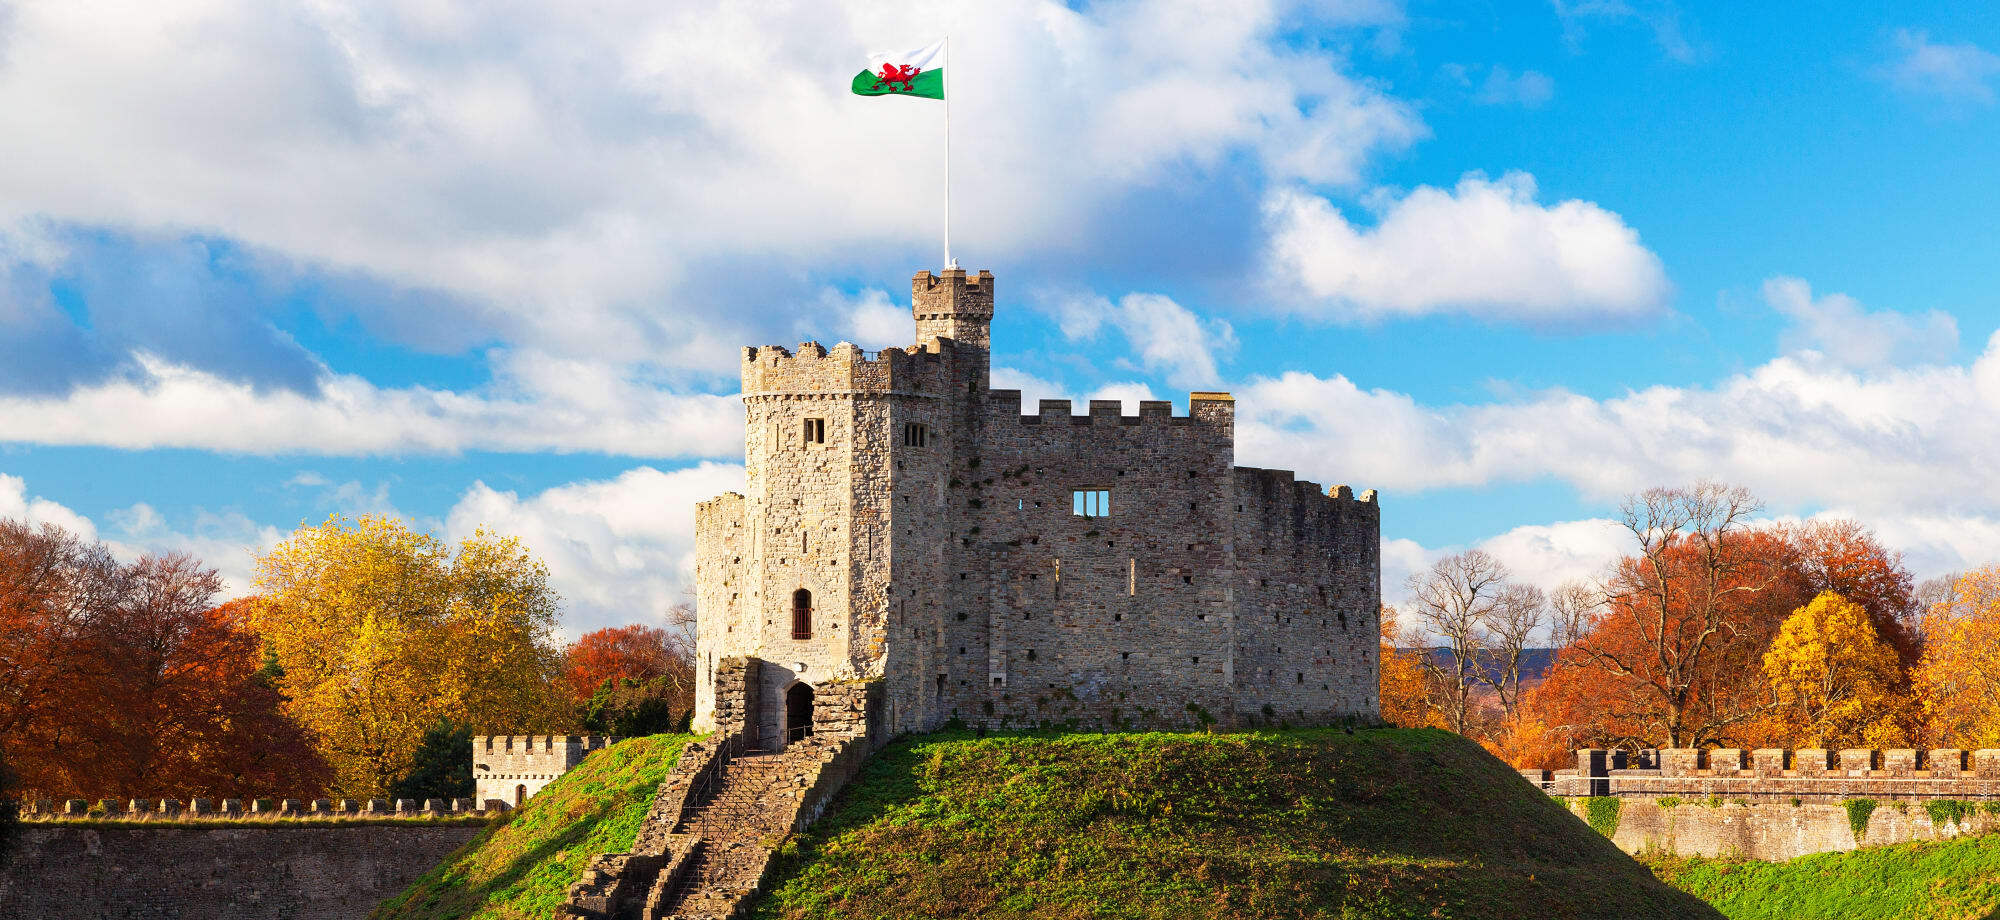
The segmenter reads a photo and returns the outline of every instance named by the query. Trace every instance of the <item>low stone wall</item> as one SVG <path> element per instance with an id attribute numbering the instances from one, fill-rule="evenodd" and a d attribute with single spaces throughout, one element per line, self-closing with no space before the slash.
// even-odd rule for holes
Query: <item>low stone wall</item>
<path id="1" fill-rule="evenodd" d="M 169 824 L 142 828 L 102 828 L 54 823 L 24 827 L 19 848 L 0 870 L 0 916 L 50 920 L 361 920 L 381 901 L 397 893 L 481 831 L 480 823 L 414 823 L 343 826 L 299 824 L 197 826 Z"/>
<path id="2" fill-rule="evenodd" d="M 1626 853 L 1657 852 L 1683 856 L 1734 857 L 1780 861 L 1810 854 L 1853 850 L 1862 847 L 1945 839 L 2000 830 L 2000 815 L 1976 808 L 1954 820 L 1935 821 L 1921 802 L 1879 802 L 1870 815 L 1862 838 L 1858 842 L 1852 830 L 1848 808 L 1837 804 L 1716 803 L 1624 798 L 1620 802 L 1618 826 L 1611 840 Z M 1568 808 L 1581 819 L 1586 817 L 1584 799 L 1572 799 Z"/>

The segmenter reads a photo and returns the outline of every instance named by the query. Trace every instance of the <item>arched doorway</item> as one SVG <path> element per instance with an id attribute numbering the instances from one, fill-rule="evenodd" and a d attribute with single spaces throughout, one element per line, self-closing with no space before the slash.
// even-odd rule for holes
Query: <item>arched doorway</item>
<path id="1" fill-rule="evenodd" d="M 527 792 L 525 784 L 518 784 L 516 788 L 515 801 L 515 807 L 518 808 L 524 805 L 527 797 Z"/>
<path id="2" fill-rule="evenodd" d="M 791 687 L 786 693 L 786 725 L 785 738 L 787 743 L 801 741 L 812 733 L 813 701 L 814 693 L 810 684 L 798 683 Z"/>

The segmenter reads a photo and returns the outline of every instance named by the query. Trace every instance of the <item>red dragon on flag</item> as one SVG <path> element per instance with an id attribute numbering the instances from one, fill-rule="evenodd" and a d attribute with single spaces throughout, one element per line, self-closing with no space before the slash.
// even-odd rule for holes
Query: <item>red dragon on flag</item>
<path id="1" fill-rule="evenodd" d="M 899 65 L 892 63 L 884 63 L 876 77 L 876 88 L 894 91 L 900 86 L 901 91 L 907 92 L 913 90 L 913 82 L 922 71 L 921 67 L 914 65 Z"/>

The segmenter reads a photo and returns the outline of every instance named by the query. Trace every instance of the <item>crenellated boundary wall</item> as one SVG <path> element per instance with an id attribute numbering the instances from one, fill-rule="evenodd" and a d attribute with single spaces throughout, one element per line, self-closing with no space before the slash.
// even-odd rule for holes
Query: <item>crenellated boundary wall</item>
<path id="1" fill-rule="evenodd" d="M 1520 771 L 1526 780 L 1564 800 L 1571 812 L 1600 826 L 1612 815 L 1608 836 L 1625 852 L 1783 860 L 1803 855 L 1873 846 L 1945 839 L 2000 830 L 2000 749 L 1843 749 L 1695 749 L 1577 750 L 1575 769 Z"/>

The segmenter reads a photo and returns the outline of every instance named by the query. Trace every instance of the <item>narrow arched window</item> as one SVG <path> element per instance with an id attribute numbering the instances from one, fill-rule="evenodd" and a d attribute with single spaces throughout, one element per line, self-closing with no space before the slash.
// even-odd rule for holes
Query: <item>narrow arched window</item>
<path id="1" fill-rule="evenodd" d="M 792 598 L 792 639 L 812 639 L 812 596 L 809 590 L 801 588 L 794 592 Z"/>

